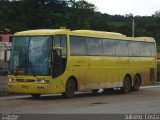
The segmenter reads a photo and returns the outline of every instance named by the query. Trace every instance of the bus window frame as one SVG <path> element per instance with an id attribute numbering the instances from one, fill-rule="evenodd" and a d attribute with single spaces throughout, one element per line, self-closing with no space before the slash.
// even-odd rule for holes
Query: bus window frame
<path id="1" fill-rule="evenodd" d="M 100 39 L 101 43 L 102 53 L 102 55 L 93 55 L 94 56 L 101 56 L 116 57 L 151 57 L 152 58 L 157 56 L 155 55 L 153 56 L 149 55 L 151 56 L 140 56 L 140 49 L 139 52 L 139 56 L 129 56 L 129 44 L 130 42 L 145 43 L 149 43 L 147 44 L 152 43 L 153 43 L 155 47 L 154 46 L 154 50 L 156 47 L 156 43 L 154 42 L 141 41 L 135 40 L 127 40 L 119 39 L 105 38 L 91 37 L 83 36 L 73 35 L 69 35 L 69 39 L 70 49 L 70 56 L 92 56 L 92 55 L 88 55 L 87 52 L 87 46 L 88 42 L 87 38 L 91 38 Z M 71 45 L 70 38 L 71 36 L 76 37 L 82 37 L 86 38 L 86 55 L 75 55 L 71 54 Z M 103 43 L 102 45 L 104 39 L 108 40 L 106 39 L 111 40 L 115 40 L 115 55 L 104 55 L 103 52 Z M 128 55 L 126 56 L 120 56 L 116 54 L 117 42 L 118 41 L 127 41 L 128 43 L 127 47 L 128 45 Z M 151 54 L 151 49 L 150 52 Z M 156 50 L 155 53 L 156 54 Z"/>

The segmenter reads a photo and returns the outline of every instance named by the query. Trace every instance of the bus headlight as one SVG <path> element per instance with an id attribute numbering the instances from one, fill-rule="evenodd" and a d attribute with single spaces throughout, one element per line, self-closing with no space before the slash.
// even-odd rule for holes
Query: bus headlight
<path id="1" fill-rule="evenodd" d="M 13 79 L 9 79 L 9 82 L 13 81 L 11 80 Z"/>
<path id="2" fill-rule="evenodd" d="M 9 82 L 17 82 L 17 80 L 15 79 L 9 79 Z"/>
<path id="3" fill-rule="evenodd" d="M 36 83 L 48 84 L 49 82 L 49 80 L 35 80 L 35 84 Z"/>

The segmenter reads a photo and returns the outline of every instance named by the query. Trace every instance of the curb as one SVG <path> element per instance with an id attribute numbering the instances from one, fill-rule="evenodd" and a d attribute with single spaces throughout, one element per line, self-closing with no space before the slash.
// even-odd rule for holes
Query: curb
<path id="1" fill-rule="evenodd" d="M 158 81 L 157 83 L 156 81 L 154 85 L 160 85 L 160 82 Z"/>

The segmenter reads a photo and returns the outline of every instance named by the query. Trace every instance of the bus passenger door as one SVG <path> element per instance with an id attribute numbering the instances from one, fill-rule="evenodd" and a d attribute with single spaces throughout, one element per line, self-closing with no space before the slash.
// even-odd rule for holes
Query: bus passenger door
<path id="1" fill-rule="evenodd" d="M 65 72 L 67 60 L 67 54 L 66 56 L 67 51 L 66 53 L 67 49 L 66 51 L 67 47 L 65 46 L 67 46 L 66 42 L 67 38 L 66 35 L 56 35 L 54 38 L 53 42 L 53 46 L 52 59 L 52 77 L 54 78 L 59 76 Z"/>

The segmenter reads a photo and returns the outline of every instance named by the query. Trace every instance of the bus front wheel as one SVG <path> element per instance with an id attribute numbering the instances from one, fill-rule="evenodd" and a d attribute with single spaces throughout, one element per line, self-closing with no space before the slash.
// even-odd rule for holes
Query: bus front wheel
<path id="1" fill-rule="evenodd" d="M 75 91 L 75 87 L 76 89 L 75 84 L 75 83 L 73 79 L 69 79 L 66 84 L 66 86 L 65 93 L 62 93 L 62 94 L 65 98 L 69 98 L 74 97 Z"/>
<path id="2" fill-rule="evenodd" d="M 131 90 L 132 84 L 131 86 L 131 81 L 130 77 L 126 76 L 128 77 L 125 77 L 123 84 L 123 88 L 122 89 L 124 93 L 129 93 Z"/>

